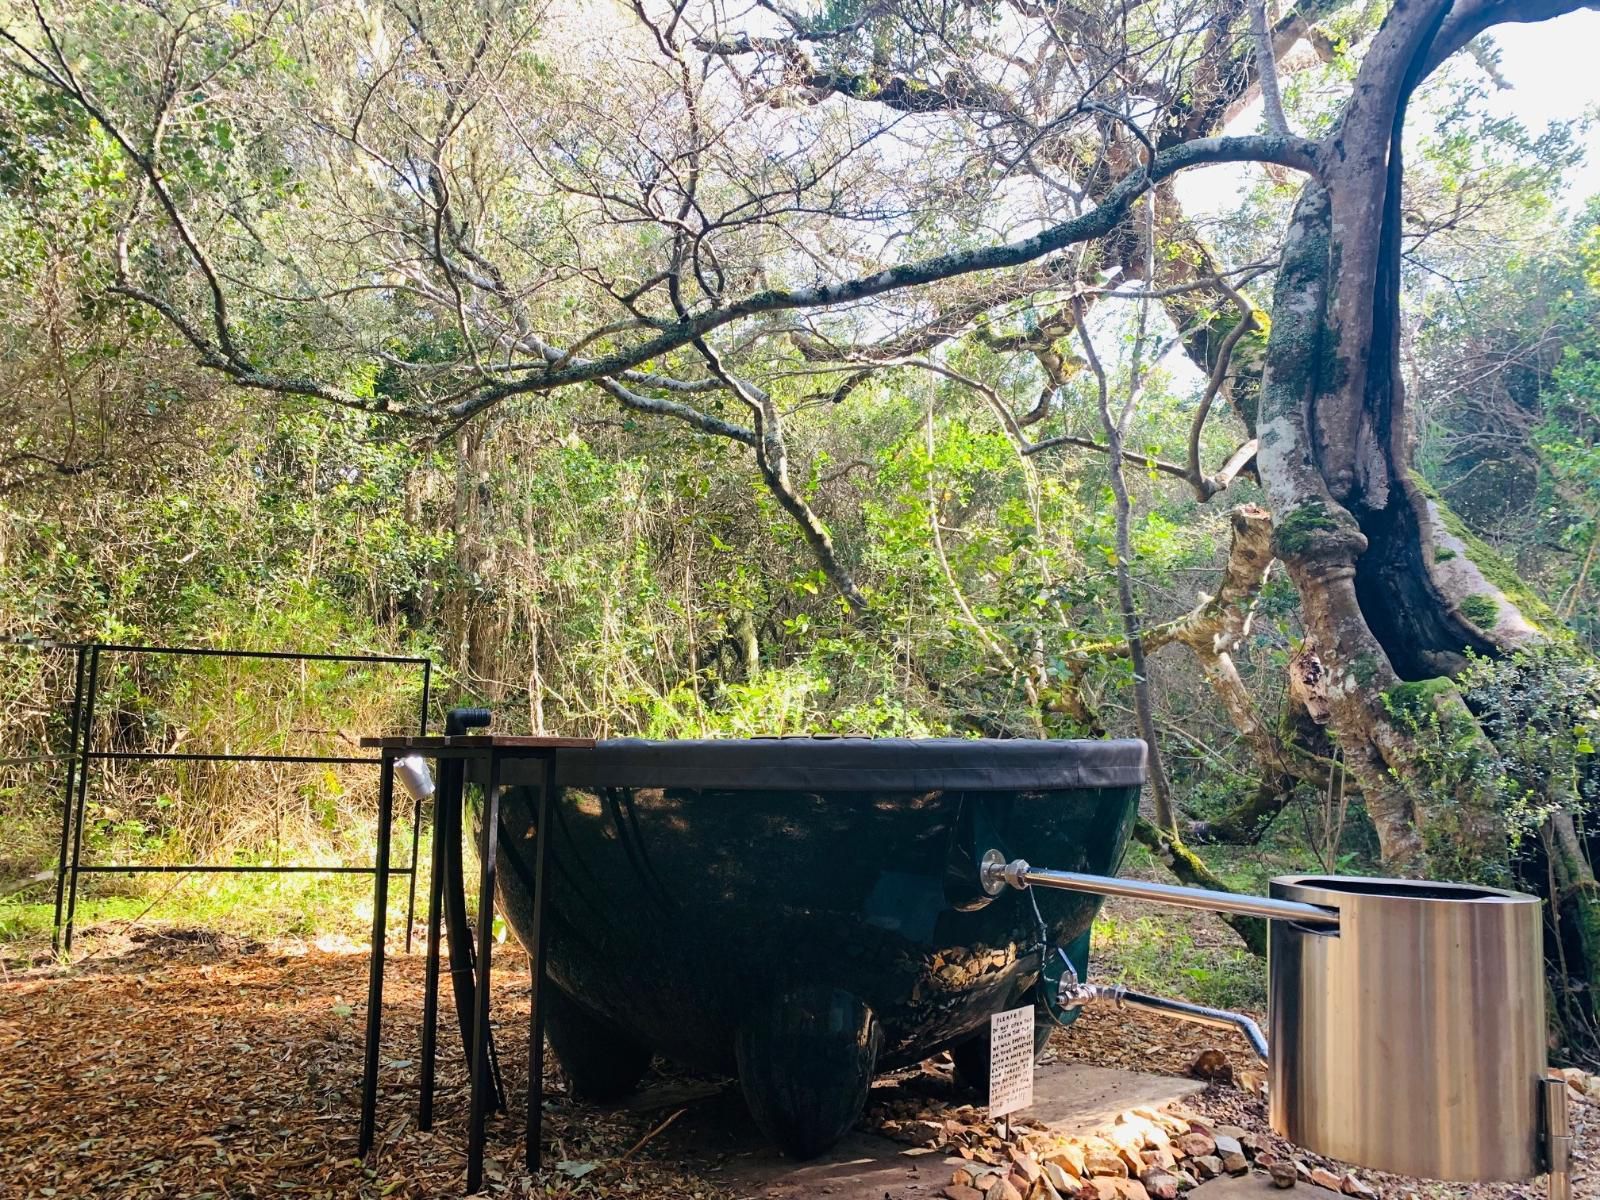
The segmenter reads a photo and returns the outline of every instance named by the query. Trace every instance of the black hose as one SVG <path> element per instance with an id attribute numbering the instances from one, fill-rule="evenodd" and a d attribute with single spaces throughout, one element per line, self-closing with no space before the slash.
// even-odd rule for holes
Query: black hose
<path id="1" fill-rule="evenodd" d="M 442 894 L 453 996 L 469 1071 L 472 1059 L 476 968 L 473 933 L 467 912 L 462 845 L 463 824 L 461 807 L 447 806 L 434 834 L 443 840 L 445 867 Z M 457 736 L 470 729 L 489 725 L 488 709 L 450 709 L 445 722 L 446 735 Z M 446 758 L 440 762 L 439 795 L 463 795 L 463 760 Z M 492 1097 L 496 1111 L 506 1111 L 502 1079 L 491 1030 L 487 1041 Z M 492 912 L 479 918 L 492 920 Z"/>

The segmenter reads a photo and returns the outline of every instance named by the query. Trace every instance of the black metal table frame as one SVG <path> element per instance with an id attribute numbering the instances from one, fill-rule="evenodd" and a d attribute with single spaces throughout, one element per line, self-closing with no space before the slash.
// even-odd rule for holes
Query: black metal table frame
<path id="1" fill-rule="evenodd" d="M 381 747 L 378 836 L 374 877 L 374 905 L 358 1152 L 364 1158 L 374 1144 L 381 1032 L 389 841 L 392 826 L 395 762 L 417 752 L 436 759 L 439 783 L 434 799 L 434 830 L 455 828 L 446 807 L 460 813 L 465 800 L 466 760 L 480 759 L 486 767 L 483 817 L 479 834 L 478 919 L 471 1044 L 467 1193 L 481 1190 L 486 1123 L 493 1083 L 491 1073 L 490 988 L 502 765 L 506 757 L 539 759 L 543 767 L 536 814 L 533 901 L 528 951 L 532 967 L 525 1162 L 530 1171 L 541 1168 L 544 1018 L 543 989 L 545 976 L 544 887 L 547 876 L 549 809 L 554 789 L 556 747 L 497 747 L 489 737 L 460 739 L 482 745 L 443 745 L 417 749 L 393 745 Z M 432 1125 L 436 1057 L 441 918 L 444 885 L 444 839 L 436 833 L 432 850 L 421 1057 L 419 1065 L 419 1127 L 427 1131 Z M 461 760 L 461 771 L 444 771 L 445 760 Z"/>

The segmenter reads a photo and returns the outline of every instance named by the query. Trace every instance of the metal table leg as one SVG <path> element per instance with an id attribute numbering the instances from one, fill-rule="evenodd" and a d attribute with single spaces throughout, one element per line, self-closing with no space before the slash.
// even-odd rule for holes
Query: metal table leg
<path id="1" fill-rule="evenodd" d="M 489 1055 L 491 975 L 491 958 L 493 942 L 493 913 L 501 783 L 501 756 L 491 751 L 480 839 L 480 867 L 478 925 L 477 981 L 471 1069 L 471 1098 L 469 1114 L 467 1192 L 471 1194 L 481 1190 L 486 1116 L 490 1080 Z"/>
<path id="2" fill-rule="evenodd" d="M 549 824 L 553 807 L 555 780 L 555 755 L 550 753 L 544 757 L 536 817 L 535 868 L 529 953 L 531 967 L 530 1024 L 525 1163 L 530 1170 L 540 1170 L 542 1153 L 542 1117 L 544 1026 L 545 1008 L 543 1000 L 545 984 L 547 943 L 543 928 L 550 838 Z"/>
<path id="3" fill-rule="evenodd" d="M 392 815 L 395 754 L 385 750 L 382 757 L 373 897 L 374 909 L 369 968 L 369 982 L 358 1155 L 364 1157 L 371 1148 L 374 1137 L 379 1062 L 388 880 Z"/>
<path id="4" fill-rule="evenodd" d="M 465 805 L 464 800 L 466 765 L 461 758 L 450 758 L 441 763 L 439 791 L 442 807 L 436 808 L 436 836 L 444 841 L 445 866 L 442 881 L 442 903 L 449 944 L 450 976 L 464 1054 L 469 1063 L 472 1058 L 477 969 L 473 933 L 468 919 L 463 861 L 463 843 L 465 839 Z M 491 1033 L 488 1050 L 493 1101 L 496 1111 L 504 1111 L 504 1090 Z"/>
<path id="5" fill-rule="evenodd" d="M 441 818 L 446 805 L 459 802 L 459 795 L 450 796 L 445 787 L 435 789 L 433 816 L 433 839 L 428 897 L 428 918 L 421 1054 L 419 1069 L 420 1092 L 418 1118 L 419 1129 L 426 1131 L 432 1129 L 437 1047 L 437 1025 L 443 890 L 445 877 L 445 842 L 443 831 L 451 828 L 451 823 Z M 437 764 L 439 779 L 445 778 L 442 764 Z"/>

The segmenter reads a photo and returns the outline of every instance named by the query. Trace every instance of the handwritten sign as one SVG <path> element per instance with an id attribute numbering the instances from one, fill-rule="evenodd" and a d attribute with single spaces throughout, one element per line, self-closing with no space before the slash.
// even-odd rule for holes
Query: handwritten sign
<path id="1" fill-rule="evenodd" d="M 1034 1044 L 1035 1013 L 1032 1005 L 996 1014 L 991 1018 L 990 1048 L 989 1115 L 995 1118 L 1029 1107 L 1033 1100 Z"/>

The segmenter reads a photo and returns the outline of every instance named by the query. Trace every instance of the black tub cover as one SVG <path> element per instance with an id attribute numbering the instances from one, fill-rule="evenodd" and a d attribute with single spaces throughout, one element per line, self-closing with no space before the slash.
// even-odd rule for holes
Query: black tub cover
<path id="1" fill-rule="evenodd" d="M 599 742 L 592 750 L 564 750 L 556 755 L 557 782 L 564 786 L 809 791 L 1030 791 L 1138 787 L 1146 781 L 1146 747 L 1142 740 L 906 739 L 789 737 L 658 741 L 619 739 Z"/>

